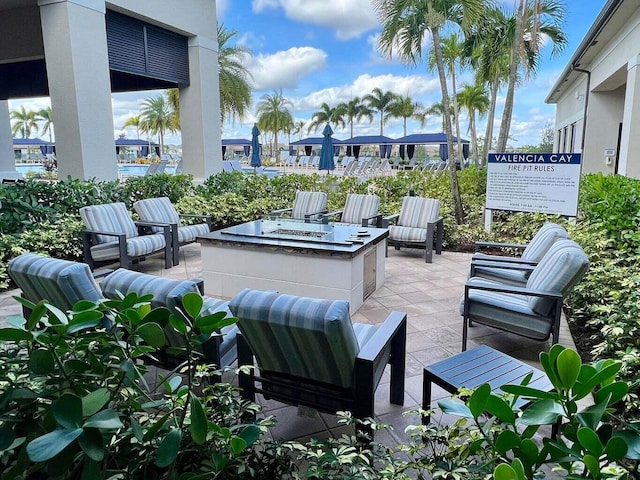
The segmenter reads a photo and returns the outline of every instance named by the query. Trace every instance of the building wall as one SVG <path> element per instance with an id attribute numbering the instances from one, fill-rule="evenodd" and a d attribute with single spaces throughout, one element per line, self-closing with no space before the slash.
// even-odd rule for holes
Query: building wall
<path id="1" fill-rule="evenodd" d="M 585 150 L 588 154 L 583 164 L 583 173 L 601 172 L 606 173 L 614 173 L 615 166 L 613 161 L 607 165 L 604 153 L 605 149 L 616 149 L 618 140 L 619 126 L 622 121 L 625 96 L 625 87 L 623 86 L 613 91 L 603 92 L 592 92 L 590 96 L 585 141 Z"/>

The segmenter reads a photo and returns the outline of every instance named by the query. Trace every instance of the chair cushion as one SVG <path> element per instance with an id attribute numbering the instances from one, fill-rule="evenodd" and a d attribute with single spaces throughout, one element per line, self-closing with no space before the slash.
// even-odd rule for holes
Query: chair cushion
<path id="1" fill-rule="evenodd" d="M 589 260 L 583 250 L 576 242 L 566 239 L 562 239 L 555 242 L 530 275 L 526 286 L 530 289 L 548 291 L 558 293 L 564 297 L 582 277 L 586 272 L 589 266 Z M 530 297 L 531 308 L 540 315 L 549 315 L 554 301 L 540 297 Z"/>
<path id="2" fill-rule="evenodd" d="M 109 204 L 95 205 L 80 208 L 79 212 L 82 219 L 88 229 L 100 231 L 126 234 L 127 238 L 138 237 L 138 230 L 129 213 L 124 203 L 118 202 Z M 113 236 L 97 235 L 97 243 L 107 243 L 115 241 Z"/>
<path id="3" fill-rule="evenodd" d="M 380 198 L 376 195 L 352 194 L 348 194 L 346 200 L 344 209 L 340 221 L 342 223 L 363 225 L 361 220 L 377 215 L 380 203 Z M 373 219 L 370 223 L 375 221 Z"/>
<path id="4" fill-rule="evenodd" d="M 137 257 L 142 256 L 156 252 L 165 248 L 166 242 L 163 234 L 150 234 L 131 238 L 127 238 L 126 242 L 127 250 L 128 257 Z M 111 242 L 95 245 L 91 247 L 91 255 L 94 261 L 100 261 L 119 258 L 119 246 L 118 242 Z"/>
<path id="5" fill-rule="evenodd" d="M 35 303 L 44 300 L 63 310 L 70 310 L 79 300 L 97 301 L 104 298 L 87 264 L 51 258 L 31 253 L 25 253 L 11 260 L 8 265 L 8 273 L 27 299 Z"/>
<path id="6" fill-rule="evenodd" d="M 178 240 L 180 244 L 194 242 L 198 236 L 207 235 L 210 231 L 208 224 L 204 223 L 205 224 L 199 224 L 186 226 L 182 226 L 178 228 Z"/>
<path id="7" fill-rule="evenodd" d="M 427 228 L 421 228 L 409 227 L 394 225 L 389 225 L 389 239 L 402 242 L 419 243 L 425 243 L 427 238 Z"/>
<path id="8" fill-rule="evenodd" d="M 326 210 L 327 200 L 327 195 L 323 192 L 316 192 L 298 191 L 297 190 L 292 212 L 292 218 L 299 219 L 304 219 L 306 215 Z"/>
<path id="9" fill-rule="evenodd" d="M 326 300 L 280 294 L 272 292 L 244 289 L 229 302 L 229 309 L 238 319 L 238 326 L 251 348 L 262 370 L 286 374 L 348 388 L 352 386 L 355 358 L 359 350 L 358 343 L 350 317 L 348 302 L 341 300 Z"/>
<path id="10" fill-rule="evenodd" d="M 221 366 L 229 366 L 237 359 L 236 336 L 239 330 L 236 324 L 225 326 L 221 331 L 222 337 L 220 348 Z M 203 314 L 210 314 L 223 311 L 227 313 L 228 317 L 232 315 L 228 307 L 229 301 L 206 296 L 203 297 L 204 302 L 203 309 Z M 210 360 L 214 359 L 206 359 Z"/>
<path id="11" fill-rule="evenodd" d="M 557 240 L 569 238 L 567 231 L 560 225 L 553 223 L 545 223 L 540 229 L 533 238 L 522 253 L 521 258 L 524 260 L 538 263 L 550 248 Z"/>
<path id="12" fill-rule="evenodd" d="M 483 263 L 489 264 L 494 266 L 476 266 L 474 270 L 474 276 L 490 280 L 508 285 L 519 286 L 525 286 L 531 271 L 527 271 L 503 268 L 500 268 L 501 264 L 498 262 L 484 261 Z"/>
<path id="13" fill-rule="evenodd" d="M 180 217 L 168 197 L 160 197 L 158 198 L 152 198 L 136 201 L 133 205 L 134 210 L 138 213 L 141 221 L 154 222 L 174 224 L 180 225 Z M 151 227 L 151 230 L 157 233 L 161 233 L 163 228 L 157 227 Z"/>
<path id="14" fill-rule="evenodd" d="M 490 326 L 502 329 L 528 337 L 540 340 L 544 340 L 549 337 L 553 324 L 553 318 L 537 314 L 530 306 L 530 296 L 470 289 L 469 294 L 468 315 L 473 321 Z M 487 285 L 499 283 L 480 278 L 474 277 L 467 282 L 472 284 Z M 459 311 L 462 316 L 464 313 L 464 295 L 460 302 Z"/>
<path id="15" fill-rule="evenodd" d="M 437 199 L 419 197 L 405 196 L 403 200 L 397 224 L 400 226 L 426 228 L 427 224 L 433 222 L 439 217 L 440 201 Z"/>

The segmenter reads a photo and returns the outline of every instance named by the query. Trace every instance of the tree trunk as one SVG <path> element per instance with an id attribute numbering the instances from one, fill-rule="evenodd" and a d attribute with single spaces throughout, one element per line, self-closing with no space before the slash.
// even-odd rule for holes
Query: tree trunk
<path id="1" fill-rule="evenodd" d="M 462 150 L 462 145 L 460 132 L 459 111 L 457 99 L 456 79 L 455 66 L 455 61 L 452 65 L 451 75 L 452 77 L 452 92 L 454 111 L 454 115 L 456 127 L 457 146 L 458 148 L 457 153 L 458 153 L 457 157 L 460 162 L 461 169 L 464 168 L 464 160 Z"/>
<path id="2" fill-rule="evenodd" d="M 488 158 L 488 154 L 492 147 L 492 139 L 496 107 L 499 82 L 498 79 L 498 75 L 491 83 L 491 97 L 486 129 L 484 145 L 481 161 L 481 165 L 486 165 Z"/>
<path id="3" fill-rule="evenodd" d="M 443 113 L 449 156 L 453 151 L 452 128 L 449 99 L 445 73 L 440 34 L 438 27 L 432 27 L 432 32 L 434 51 L 436 59 L 438 74 L 442 91 L 444 112 Z M 457 225 L 463 224 L 464 216 L 463 207 L 459 189 L 458 180 L 455 161 L 449 163 L 449 168 L 451 184 L 451 190 L 454 207 L 454 213 Z"/>
<path id="4" fill-rule="evenodd" d="M 518 69 L 520 62 L 520 49 L 522 45 L 524 25 L 524 21 L 527 10 L 527 0 L 519 0 L 519 6 L 517 14 L 514 39 L 511 51 L 511 60 L 508 81 L 508 86 L 502 118 L 497 148 L 499 152 L 504 152 L 506 149 L 512 117 L 516 81 Z"/>
<path id="5" fill-rule="evenodd" d="M 472 149 L 471 151 L 474 158 L 474 162 L 477 167 L 479 165 L 477 140 L 476 123 L 475 110 L 471 109 L 469 113 L 469 124 L 471 133 L 471 137 Z"/>

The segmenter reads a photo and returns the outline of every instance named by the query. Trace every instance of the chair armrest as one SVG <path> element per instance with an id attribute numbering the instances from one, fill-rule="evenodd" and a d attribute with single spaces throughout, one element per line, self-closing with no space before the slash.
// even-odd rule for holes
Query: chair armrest
<path id="1" fill-rule="evenodd" d="M 492 292 L 507 293 L 521 295 L 545 297 L 558 300 L 563 298 L 562 294 L 550 291 L 536 290 L 529 289 L 525 287 L 513 286 L 501 284 L 495 284 L 487 282 L 485 283 L 474 282 L 470 280 L 465 283 L 465 298 L 468 298 L 468 290 L 480 290 Z"/>
<path id="2" fill-rule="evenodd" d="M 480 261 L 487 262 L 491 262 L 503 264 L 512 264 L 534 266 L 538 264 L 539 262 L 523 260 L 519 257 L 511 257 L 496 255 L 478 255 L 474 254 L 472 257 L 472 262 Z"/>
<path id="3" fill-rule="evenodd" d="M 324 218 L 328 219 L 330 217 L 341 215 L 339 216 L 341 217 L 343 213 L 343 210 L 338 210 L 340 211 L 329 212 L 322 214 L 324 220 Z"/>
<path id="4" fill-rule="evenodd" d="M 177 224 L 172 224 L 163 222 L 143 221 L 135 221 L 136 226 L 143 227 L 162 227 L 160 228 L 168 227 L 172 227 Z"/>
<path id="5" fill-rule="evenodd" d="M 488 261 L 474 260 L 472 259 L 470 270 L 470 276 L 473 277 L 475 276 L 476 268 L 480 267 L 501 269 L 502 270 L 515 270 L 527 272 L 531 272 L 535 269 L 534 265 L 523 264 L 519 263 L 508 263 Z"/>
<path id="6" fill-rule="evenodd" d="M 528 246 L 524 244 L 509 243 L 493 242 L 475 242 L 474 251 L 477 252 L 481 249 L 492 248 L 511 248 L 523 250 Z"/>
<path id="7" fill-rule="evenodd" d="M 326 214 L 327 214 L 327 209 L 316 212 L 313 212 L 305 215 L 304 218 L 305 221 L 308 221 L 312 219 L 310 218 L 317 217 L 321 217 Z"/>
<path id="8" fill-rule="evenodd" d="M 94 230 L 84 230 L 84 234 L 87 235 L 100 235 L 117 237 L 118 239 L 123 238 L 127 239 L 126 238 L 126 234 L 125 233 L 117 232 L 104 231 Z"/>
<path id="9" fill-rule="evenodd" d="M 290 214 L 293 210 L 292 206 L 291 208 L 285 208 L 281 209 L 273 210 L 269 212 L 269 215 L 274 216 L 280 216 L 281 214 L 289 212 Z"/>
<path id="10" fill-rule="evenodd" d="M 200 218 L 204 220 L 207 224 L 209 227 L 210 232 L 213 226 L 213 219 L 211 215 L 199 214 L 179 214 L 180 219 L 181 218 Z"/>
<path id="11" fill-rule="evenodd" d="M 383 217 L 382 218 L 382 227 L 384 228 L 388 228 L 389 224 L 393 222 L 396 222 L 399 217 L 399 213 L 398 213 Z"/>
<path id="12" fill-rule="evenodd" d="M 375 219 L 374 226 L 377 228 L 382 228 L 382 216 L 381 214 L 377 214 L 369 217 L 364 217 L 362 220 L 362 226 L 365 227 L 371 227 L 370 221 Z"/>

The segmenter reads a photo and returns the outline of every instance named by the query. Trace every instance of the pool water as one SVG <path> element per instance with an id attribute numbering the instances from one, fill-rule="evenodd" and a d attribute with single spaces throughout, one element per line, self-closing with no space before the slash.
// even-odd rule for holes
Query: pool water
<path id="1" fill-rule="evenodd" d="M 118 164 L 118 176 L 143 176 L 149 166 L 145 164 Z M 40 174 L 46 172 L 42 164 L 16 164 L 16 170 L 24 176 L 26 176 L 27 172 L 32 172 L 36 174 Z M 165 169 L 165 173 L 175 173 L 175 165 L 167 165 Z"/>

